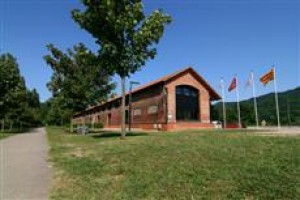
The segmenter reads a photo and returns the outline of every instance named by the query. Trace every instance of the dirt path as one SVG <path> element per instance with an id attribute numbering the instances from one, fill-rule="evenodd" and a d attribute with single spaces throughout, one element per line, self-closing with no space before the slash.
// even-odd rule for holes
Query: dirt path
<path id="1" fill-rule="evenodd" d="M 16 199 L 21 200 L 28 199 L 32 200 L 34 199 L 39 200 L 44 199 L 48 199 L 48 192 L 51 180 L 51 169 L 48 165 L 47 160 L 48 147 L 46 133 L 42 127 L 29 133 L 16 135 L 0 141 L 0 199 L 5 200 Z"/>

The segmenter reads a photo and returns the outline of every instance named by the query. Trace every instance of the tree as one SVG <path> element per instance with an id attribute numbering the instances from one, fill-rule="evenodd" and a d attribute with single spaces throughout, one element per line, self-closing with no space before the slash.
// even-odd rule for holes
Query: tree
<path id="1" fill-rule="evenodd" d="M 18 119 L 24 108 L 24 104 L 26 101 L 25 97 L 26 93 L 25 79 L 21 75 L 19 69 L 17 61 L 10 53 L 0 55 L 0 86 L 1 90 L 0 103 L 0 117 L 2 120 L 2 131 L 5 125 L 4 123 L 4 119 L 8 119 L 10 122 L 11 129 L 14 120 Z"/>
<path id="2" fill-rule="evenodd" d="M 43 123 L 49 125 L 57 125 L 61 126 L 69 122 L 70 118 L 74 111 L 72 109 L 68 108 L 62 107 L 63 98 L 59 97 L 61 96 L 56 96 L 58 97 L 51 98 L 46 101 L 47 102 L 42 103 L 41 108 L 41 115 L 43 118 Z"/>
<path id="3" fill-rule="evenodd" d="M 52 100 L 50 105 L 57 107 L 51 110 L 52 114 L 62 116 L 69 115 L 69 120 L 73 113 L 75 112 L 81 111 L 89 105 L 93 105 L 108 98 L 108 94 L 115 88 L 115 84 L 111 80 L 110 74 L 99 64 L 97 56 L 80 43 L 80 44 L 74 46 L 73 49 L 67 49 L 67 53 L 63 52 L 50 43 L 47 47 L 51 54 L 44 57 L 46 63 L 53 69 L 53 74 L 50 81 L 47 86 L 53 94 L 54 100 Z M 60 114 L 64 112 L 64 115 Z"/>
<path id="4" fill-rule="evenodd" d="M 23 112 L 20 116 L 20 120 L 22 128 L 24 126 L 36 127 L 42 125 L 42 121 L 43 119 L 41 113 L 41 109 L 39 95 L 35 88 L 31 90 L 27 89 L 26 90 L 26 99 L 25 108 Z"/>
<path id="5" fill-rule="evenodd" d="M 143 11 L 143 5 L 141 0 L 81 0 L 85 7 L 83 11 L 76 9 L 72 11 L 73 18 L 80 26 L 82 28 L 89 32 L 95 39 L 100 48 L 99 53 L 100 60 L 110 71 L 119 75 L 122 83 L 122 106 L 121 110 L 122 122 L 122 138 L 125 138 L 125 78 L 139 70 L 144 66 L 146 61 L 155 57 L 157 51 L 154 45 L 158 43 L 163 34 L 165 27 L 165 25 L 171 23 L 171 17 L 165 14 L 160 10 L 154 11 L 150 16 L 146 17 Z"/>
<path id="6" fill-rule="evenodd" d="M 27 90 L 27 94 L 26 95 L 28 106 L 34 108 L 40 108 L 40 100 L 39 95 L 36 89 L 35 88 L 32 90 Z"/>
<path id="7" fill-rule="evenodd" d="M 5 117 L 3 115 L 5 114 L 8 108 L 7 104 L 8 98 L 11 94 L 18 86 L 20 84 L 21 78 L 19 71 L 18 65 L 15 58 L 10 54 L 2 54 L 0 57 L 0 86 L 1 90 L 0 97 L 0 113 L 1 117 Z"/>
<path id="8" fill-rule="evenodd" d="M 244 103 L 240 105 L 242 115 L 241 116 L 242 120 L 242 124 L 244 124 L 246 126 L 257 124 L 256 123 L 255 119 L 254 106 L 253 104 L 248 104 Z"/>
<path id="9" fill-rule="evenodd" d="M 16 58 L 11 54 L 7 53 L 0 56 L 0 85 L 1 89 L 0 104 L 0 119 L 2 119 L 2 129 L 4 131 L 5 125 L 10 127 L 10 130 L 17 126 L 21 129 L 24 124 L 27 127 L 31 127 L 41 125 L 41 120 L 39 116 L 39 96 L 36 90 L 34 88 L 32 91 L 26 88 L 25 79 L 21 76 Z"/>
<path id="10" fill-rule="evenodd" d="M 16 123 L 20 123 L 20 118 L 22 114 L 24 114 L 25 109 L 26 105 L 26 89 L 25 80 L 21 75 L 17 85 L 14 89 L 15 90 L 11 90 L 6 97 L 6 106 L 8 107 L 8 111 L 6 114 L 6 116 L 10 123 L 10 130 L 12 130 L 14 124 Z"/>
<path id="11" fill-rule="evenodd" d="M 212 120 L 224 121 L 223 120 L 222 118 L 221 120 L 221 116 L 223 115 L 220 115 L 216 107 L 211 102 L 210 104 L 210 115 Z"/>

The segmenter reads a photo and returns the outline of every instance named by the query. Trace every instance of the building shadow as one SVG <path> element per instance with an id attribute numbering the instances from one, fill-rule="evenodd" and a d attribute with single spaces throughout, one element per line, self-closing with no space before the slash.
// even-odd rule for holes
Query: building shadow
<path id="1" fill-rule="evenodd" d="M 98 133 L 94 135 L 91 136 L 95 139 L 108 138 L 120 137 L 121 136 L 121 132 L 114 132 L 104 131 L 99 133 Z M 126 135 L 126 137 L 144 136 L 146 136 L 150 135 L 148 133 L 140 132 L 127 132 Z"/>

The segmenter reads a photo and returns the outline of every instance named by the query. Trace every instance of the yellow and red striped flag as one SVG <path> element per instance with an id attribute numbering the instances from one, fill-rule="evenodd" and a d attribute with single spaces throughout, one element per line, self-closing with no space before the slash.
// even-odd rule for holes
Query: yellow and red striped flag
<path id="1" fill-rule="evenodd" d="M 271 70 L 260 78 L 260 82 L 265 85 L 267 85 L 270 81 L 274 80 L 275 76 L 274 69 L 271 69 Z"/>

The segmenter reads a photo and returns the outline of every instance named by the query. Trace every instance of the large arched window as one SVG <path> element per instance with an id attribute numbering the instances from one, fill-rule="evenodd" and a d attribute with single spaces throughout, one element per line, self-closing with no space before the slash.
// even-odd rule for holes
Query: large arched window
<path id="1" fill-rule="evenodd" d="M 186 85 L 178 85 L 180 86 L 176 86 L 176 120 L 199 120 L 199 94 L 198 90 L 190 86 Z"/>

